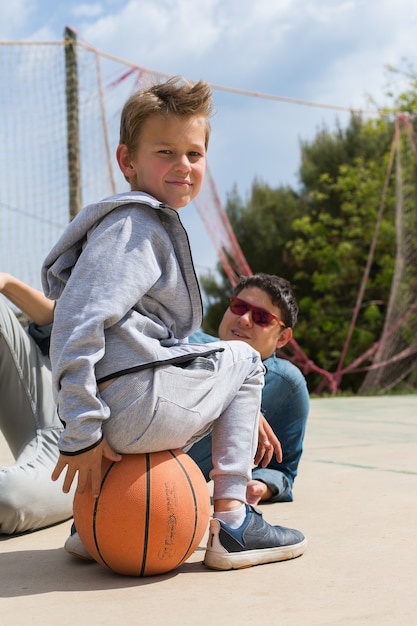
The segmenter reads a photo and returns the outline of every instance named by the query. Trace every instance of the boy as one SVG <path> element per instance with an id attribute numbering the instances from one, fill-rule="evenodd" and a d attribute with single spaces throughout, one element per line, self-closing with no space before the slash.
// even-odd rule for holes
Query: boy
<path id="1" fill-rule="evenodd" d="M 246 489 L 256 445 L 260 400 L 264 369 L 257 352 L 244 342 L 220 342 L 209 345 L 188 343 L 186 338 L 202 324 L 202 304 L 187 238 L 177 212 L 194 198 L 202 186 L 210 127 L 211 95 L 208 85 L 201 81 L 193 85 L 173 79 L 131 96 L 122 110 L 120 140 L 116 153 L 119 166 L 132 190 L 87 207 L 72 221 L 44 263 L 42 278 L 46 296 L 57 301 L 51 340 L 52 377 L 59 415 L 65 427 L 59 441 L 60 455 L 52 477 L 55 481 L 65 469 L 63 491 L 68 492 L 77 473 L 77 490 L 91 489 L 95 497 L 99 492 L 102 456 L 118 461 L 122 454 L 147 452 L 180 447 L 186 449 L 212 429 L 213 443 L 214 518 L 211 523 L 204 563 L 213 569 L 234 569 L 292 558 L 303 554 L 307 540 L 299 531 L 266 524 L 260 513 L 245 503 Z"/>
<path id="2" fill-rule="evenodd" d="M 276 351 L 284 347 L 292 339 L 292 330 L 297 323 L 298 313 L 298 306 L 289 282 L 282 278 L 274 275 L 260 273 L 247 277 L 242 277 L 234 288 L 232 298 L 219 326 L 218 334 L 221 340 L 238 340 L 246 342 L 259 352 L 266 369 L 264 387 L 262 393 L 261 411 L 282 446 L 282 461 L 274 456 L 266 466 L 262 464 L 252 470 L 252 479 L 247 486 L 247 503 L 256 505 L 259 501 L 270 502 L 284 502 L 293 500 L 292 488 L 302 453 L 304 436 L 309 409 L 309 396 L 305 379 L 299 369 L 289 361 L 276 356 Z M 189 455 L 196 461 L 208 480 L 212 468 L 211 455 L 211 433 L 201 440 L 195 443 L 189 451 Z M 191 342 L 209 342 L 218 340 L 198 330 L 190 338 Z M 268 312 L 276 315 L 284 325 L 274 323 Z"/>
<path id="3" fill-rule="evenodd" d="M 59 482 L 51 482 L 50 477 L 58 458 L 58 441 L 62 428 L 53 399 L 49 356 L 49 342 L 55 304 L 40 292 L 9 274 L 0 271 L 0 293 L 6 297 L 31 320 L 27 333 L 13 311 L 0 298 L 0 429 L 16 461 L 13 465 L 0 467 L 0 533 L 10 535 L 39 529 L 71 518 L 73 492 L 63 493 Z M 292 500 L 292 486 L 301 456 L 303 439 L 309 406 L 309 398 L 305 380 L 300 371 L 288 361 L 278 358 L 273 354 L 267 358 L 265 339 L 271 334 L 276 336 L 276 348 L 282 347 L 289 338 L 289 333 L 296 322 L 297 309 L 290 291 L 283 287 L 286 281 L 275 276 L 258 274 L 247 278 L 242 278 L 232 292 L 235 296 L 247 287 L 251 295 L 253 285 L 269 296 L 264 308 L 271 310 L 277 305 L 281 318 L 290 326 L 286 331 L 269 324 L 266 332 L 253 323 L 251 312 L 237 316 L 228 308 L 219 329 L 221 339 L 245 341 L 260 353 L 266 367 L 265 382 L 262 392 L 262 410 L 282 446 L 283 460 L 273 459 L 252 470 L 252 480 L 247 483 L 246 500 L 249 504 L 256 504 L 260 501 L 281 502 Z M 189 452 L 208 480 L 212 468 L 211 447 L 211 433 L 193 445 Z M 195 343 L 211 342 L 217 339 L 197 330 L 189 339 Z M 78 536 L 72 535 L 66 545 L 72 554 L 77 554 Z M 236 324 L 240 327 L 240 332 L 233 329 Z M 85 554 L 84 548 L 81 543 L 78 547 Z"/>

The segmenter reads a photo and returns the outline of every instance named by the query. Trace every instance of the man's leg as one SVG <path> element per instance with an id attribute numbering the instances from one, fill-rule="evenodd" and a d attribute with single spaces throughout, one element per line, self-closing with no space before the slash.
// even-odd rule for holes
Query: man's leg
<path id="1" fill-rule="evenodd" d="M 199 467 L 203 474 L 207 482 L 210 480 L 210 473 L 213 468 L 212 459 L 212 434 L 211 432 L 202 439 L 198 441 L 188 450 L 188 454 L 195 462 Z"/>
<path id="2" fill-rule="evenodd" d="M 72 495 L 62 493 L 61 484 L 52 482 L 50 476 L 58 457 L 57 442 L 62 426 L 58 418 L 53 400 L 49 360 L 43 356 L 33 340 L 28 336 L 14 314 L 4 302 L 0 300 L 0 428 L 16 461 L 14 465 L 0 468 L 0 534 L 11 534 L 35 530 L 68 519 L 72 514 Z"/>

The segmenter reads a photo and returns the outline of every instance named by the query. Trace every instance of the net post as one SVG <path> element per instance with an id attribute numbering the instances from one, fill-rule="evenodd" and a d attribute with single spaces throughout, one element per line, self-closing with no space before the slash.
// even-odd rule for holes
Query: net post
<path id="1" fill-rule="evenodd" d="M 66 88 L 67 126 L 67 145 L 68 167 L 69 199 L 69 217 L 71 221 L 81 209 L 81 191 L 80 168 L 79 133 L 79 112 L 78 89 L 78 73 L 76 48 L 77 42 L 77 36 L 74 30 L 66 27 L 64 32 L 65 46 Z"/>

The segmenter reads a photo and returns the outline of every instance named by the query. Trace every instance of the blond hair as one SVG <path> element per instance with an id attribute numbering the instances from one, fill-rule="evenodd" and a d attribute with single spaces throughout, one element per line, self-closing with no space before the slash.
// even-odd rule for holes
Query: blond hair
<path id="1" fill-rule="evenodd" d="M 164 117 L 170 115 L 182 117 L 201 116 L 206 117 L 206 131 L 205 146 L 207 150 L 210 133 L 210 124 L 209 119 L 213 112 L 212 95 L 209 85 L 201 80 L 196 83 L 192 83 L 179 77 L 173 77 L 164 83 L 158 84 L 146 89 L 138 91 L 127 100 L 122 110 L 120 126 L 120 144 L 125 144 L 129 152 L 135 151 L 138 145 L 142 128 L 147 119 L 152 116 L 157 115 Z"/>

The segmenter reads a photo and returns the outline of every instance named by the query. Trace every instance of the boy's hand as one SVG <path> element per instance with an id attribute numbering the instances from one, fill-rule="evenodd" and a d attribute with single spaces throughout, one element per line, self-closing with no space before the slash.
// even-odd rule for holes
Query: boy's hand
<path id="1" fill-rule="evenodd" d="M 78 471 L 77 493 L 83 493 L 87 488 L 91 489 L 93 497 L 98 497 L 100 489 L 102 474 L 102 458 L 105 457 L 112 461 L 120 461 L 123 456 L 113 451 L 104 438 L 101 443 L 94 448 L 86 452 L 73 456 L 68 456 L 60 454 L 57 464 L 51 476 L 52 480 L 56 481 L 66 466 L 67 468 L 63 486 L 63 492 L 68 494 L 76 474 Z"/>
<path id="2" fill-rule="evenodd" d="M 261 465 L 264 469 L 268 465 L 272 458 L 274 453 L 278 462 L 282 462 L 282 450 L 281 445 L 273 430 L 263 415 L 260 414 L 258 430 L 258 447 L 254 462 L 256 466 Z"/>

